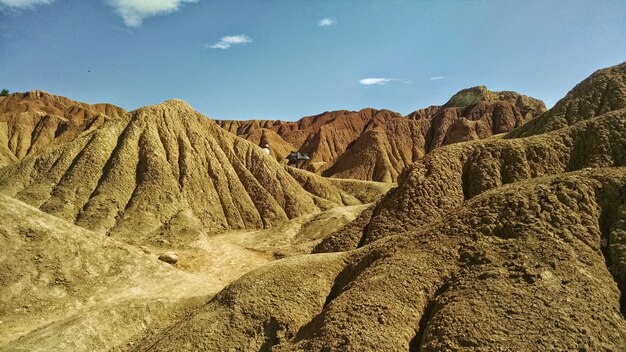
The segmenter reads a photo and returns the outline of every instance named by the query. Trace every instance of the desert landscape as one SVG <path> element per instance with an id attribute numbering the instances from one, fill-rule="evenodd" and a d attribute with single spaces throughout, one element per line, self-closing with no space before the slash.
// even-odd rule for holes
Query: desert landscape
<path id="1" fill-rule="evenodd" d="M 505 342 L 512 350 L 577 349 L 619 351 L 626 345 L 626 273 L 626 63 L 594 72 L 546 112 L 542 102 L 513 92 L 492 92 L 483 87 L 462 90 L 441 107 L 422 109 L 405 116 L 390 111 L 328 112 L 292 123 L 276 121 L 212 121 L 178 99 L 128 112 L 109 104 L 89 105 L 40 91 L 10 94 L 0 99 L 2 165 L 0 172 L 2 255 L 1 348 L 8 351 L 83 350 L 173 351 L 178 350 L 292 351 L 297 350 L 495 350 Z M 284 151 L 307 150 L 312 159 L 299 167 L 285 165 Z M 280 146 L 268 156 L 259 145 L 265 143 Z"/>
<path id="2" fill-rule="evenodd" d="M 602 62 L 613 62 L 590 70 L 582 58 L 548 63 L 549 55 L 576 55 L 551 47 L 560 37 L 525 24 L 535 20 L 489 2 L 417 2 L 347 4 L 245 1 L 248 15 L 241 22 L 231 19 L 244 1 L 218 5 L 202 0 L 80 2 L 47 0 L 0 0 L 0 47 L 19 56 L 0 59 L 0 82 L 29 89 L 3 89 L 0 95 L 0 351 L 626 351 L 626 62 L 617 63 L 608 49 Z M 412 26 L 434 27 L 420 13 L 449 29 L 448 42 L 430 42 L 439 32 L 421 32 L 417 41 L 432 58 L 396 54 L 405 46 L 376 42 L 393 37 L 385 29 Z M 462 18 L 476 16 L 502 25 L 502 33 L 519 33 L 519 27 L 506 28 L 500 17 L 536 34 L 541 51 L 527 42 L 503 41 L 488 21 L 477 27 L 454 25 L 428 14 L 443 13 Z M 209 42 L 190 45 L 185 33 L 218 28 L 257 28 L 257 35 L 227 34 Z M 425 72 L 434 66 L 463 68 L 445 76 L 431 73 L 415 82 L 399 73 L 406 63 Z M 364 75 L 345 85 L 342 79 L 368 61 L 391 69 L 386 76 Z M 538 72 L 527 71 L 492 56 L 496 54 L 533 64 Z M 547 82 L 567 85 L 567 94 L 531 81 L 548 74 Z M 308 28 L 278 33 L 274 28 L 299 28 L 303 16 L 319 16 Z M 599 30 L 617 34 L 622 27 L 611 16 Z M 72 46 L 74 39 L 92 38 L 94 28 L 104 31 L 99 40 Z M 333 30 L 335 34 L 302 40 L 299 34 Z M 239 56 L 231 52 L 257 45 L 270 48 Z M 338 31 L 343 24 L 353 29 L 365 23 L 364 34 Z M 346 15 L 340 19 L 317 15 L 331 9 Z M 575 38 L 582 43 L 603 37 L 595 33 Z M 67 13 L 94 14 L 76 23 Z M 107 45 L 106 35 L 119 38 L 119 46 Z M 180 48 L 185 44 L 203 53 L 191 55 Z M 423 100 L 399 101 L 419 91 Z M 282 22 L 270 21 L 278 5 Z M 333 50 L 313 53 L 327 41 Z M 455 41 L 466 32 L 484 35 Z M 447 56 L 446 45 L 464 51 Z M 587 78 L 566 75 L 573 67 Z M 219 114 L 204 114 L 212 103 Z M 489 50 L 483 41 L 503 44 Z M 602 10 L 613 14 L 623 3 Z M 199 20 L 211 12 L 216 22 Z M 298 72 L 308 79 L 294 84 Z"/>

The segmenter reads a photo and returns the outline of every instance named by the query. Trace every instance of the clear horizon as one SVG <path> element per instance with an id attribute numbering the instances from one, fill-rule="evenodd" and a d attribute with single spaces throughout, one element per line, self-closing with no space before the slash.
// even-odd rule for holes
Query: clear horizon
<path id="1" fill-rule="evenodd" d="M 0 87 L 15 92 L 39 89 L 89 103 L 111 103 L 129 110 L 175 98 L 183 99 L 200 112 L 214 119 L 270 119 L 291 120 L 332 110 L 389 109 L 405 115 L 417 109 L 445 103 L 458 90 L 480 85 L 496 91 L 511 90 L 543 100 L 549 108 L 579 82 L 597 70 L 626 61 L 626 2 L 617 0 L 597 2 L 577 0 L 568 2 L 544 1 L 366 1 L 355 2 L 256 0 L 222 2 L 205 0 L 0 0 Z"/>

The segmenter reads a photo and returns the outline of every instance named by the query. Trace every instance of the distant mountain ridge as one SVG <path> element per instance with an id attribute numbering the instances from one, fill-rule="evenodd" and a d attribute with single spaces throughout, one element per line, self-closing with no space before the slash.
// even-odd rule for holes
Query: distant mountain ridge
<path id="1" fill-rule="evenodd" d="M 394 182 L 404 167 L 417 160 L 433 149 L 448 144 L 484 138 L 497 134 L 511 131 L 544 112 L 546 108 L 542 101 L 513 92 L 491 92 L 484 85 L 463 90 L 454 95 L 446 104 L 418 110 L 406 116 L 387 110 L 364 109 L 357 112 L 341 110 L 306 117 L 294 122 L 263 120 L 256 121 L 216 120 L 218 124 L 228 131 L 259 145 L 269 144 L 273 154 L 281 163 L 290 150 L 299 150 L 308 154 L 312 160 L 299 166 L 323 176 L 389 182 Z"/>

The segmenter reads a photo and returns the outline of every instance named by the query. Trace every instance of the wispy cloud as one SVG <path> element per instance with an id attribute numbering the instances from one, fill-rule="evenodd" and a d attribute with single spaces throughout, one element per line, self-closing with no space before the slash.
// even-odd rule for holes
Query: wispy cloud
<path id="1" fill-rule="evenodd" d="M 246 35 L 241 34 L 239 35 L 228 35 L 221 38 L 217 43 L 213 44 L 205 44 L 204 46 L 205 48 L 220 49 L 228 49 L 234 45 L 241 45 L 251 43 L 252 39 Z"/>
<path id="2" fill-rule="evenodd" d="M 360 80 L 359 79 L 359 83 L 363 85 L 369 86 L 370 85 L 384 85 L 392 81 L 394 81 L 394 79 L 386 78 L 365 78 Z"/>
<path id="3" fill-rule="evenodd" d="M 337 22 L 333 19 L 328 17 L 325 17 L 318 21 L 318 26 L 324 27 L 333 25 Z"/>
<path id="4" fill-rule="evenodd" d="M 0 0 L 0 7 L 4 6 L 16 9 L 23 9 L 30 8 L 37 5 L 48 4 L 52 3 L 55 0 Z"/>
<path id="5" fill-rule="evenodd" d="M 145 18 L 173 12 L 179 10 L 184 3 L 194 3 L 200 0 L 102 0 L 110 5 L 123 20 L 127 27 L 139 27 Z M 16 9 L 27 9 L 39 5 L 50 4 L 56 0 L 0 0 L 0 8 L 5 7 Z"/>
<path id="6" fill-rule="evenodd" d="M 444 76 L 434 76 L 429 78 L 431 79 L 429 80 L 433 81 L 437 80 L 441 80 L 445 78 Z"/>
<path id="7" fill-rule="evenodd" d="M 123 20 L 126 25 L 130 27 L 139 27 L 145 18 L 177 11 L 184 3 L 194 3 L 200 0 L 107 0 L 110 6 L 114 8 L 116 12 Z M 18 1 L 16 0 L 8 0 L 11 1 Z"/>

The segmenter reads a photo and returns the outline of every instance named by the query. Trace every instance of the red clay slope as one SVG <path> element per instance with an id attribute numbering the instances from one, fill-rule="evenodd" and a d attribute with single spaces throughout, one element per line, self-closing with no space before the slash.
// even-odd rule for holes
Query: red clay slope
<path id="1" fill-rule="evenodd" d="M 126 112 L 122 108 L 109 104 L 100 104 L 90 105 L 40 91 L 31 91 L 31 92 L 11 94 L 5 97 L 0 97 L 0 165 L 18 161 L 31 154 L 37 153 L 49 145 L 64 143 L 73 140 L 85 131 L 92 130 L 101 126 L 107 121 L 121 116 Z"/>
<path id="2" fill-rule="evenodd" d="M 290 150 L 299 150 L 309 155 L 312 160 L 297 166 L 330 177 L 349 178 L 387 182 L 394 182 L 404 167 L 414 162 L 431 150 L 443 145 L 488 137 L 492 135 L 510 131 L 545 111 L 544 102 L 512 92 L 492 92 L 483 87 L 475 87 L 458 92 L 442 107 L 433 106 L 412 113 L 406 117 L 388 110 L 364 109 L 358 112 L 348 111 L 326 112 L 318 115 L 305 117 L 295 122 L 269 121 L 216 121 L 225 129 L 256 144 L 270 144 L 273 156 L 283 163 Z"/>

